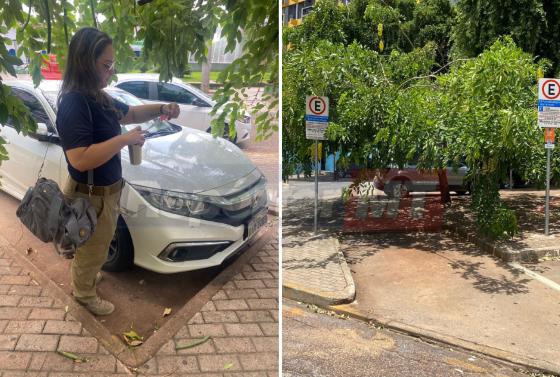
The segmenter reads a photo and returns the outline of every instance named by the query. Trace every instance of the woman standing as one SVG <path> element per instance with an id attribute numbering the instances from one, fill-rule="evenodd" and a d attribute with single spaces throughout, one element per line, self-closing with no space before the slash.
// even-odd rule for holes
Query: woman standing
<path id="1" fill-rule="evenodd" d="M 96 286 L 100 278 L 100 269 L 106 260 L 110 243 L 115 232 L 119 211 L 119 200 L 123 184 L 120 151 L 125 146 L 144 143 L 144 133 L 139 127 L 122 135 L 120 124 L 141 123 L 162 115 L 175 119 L 179 114 L 179 106 L 174 103 L 165 105 L 153 104 L 130 107 L 109 97 L 102 89 L 107 86 L 114 72 L 115 61 L 112 40 L 107 34 L 94 28 L 81 28 L 72 38 L 69 46 L 66 69 L 64 73 L 62 86 L 58 100 L 58 110 L 56 124 L 68 165 L 69 177 L 63 190 L 68 198 L 87 197 L 97 212 L 98 222 L 94 234 L 83 246 L 77 249 L 71 268 L 71 278 L 74 298 L 95 315 L 106 315 L 114 312 L 114 304 L 102 299 L 97 295 Z M 88 185 L 88 171 L 90 180 L 93 172 L 93 186 Z"/>

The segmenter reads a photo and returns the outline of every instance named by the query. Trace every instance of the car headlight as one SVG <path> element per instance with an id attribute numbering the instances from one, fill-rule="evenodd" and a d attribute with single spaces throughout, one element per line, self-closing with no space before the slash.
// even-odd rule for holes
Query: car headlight
<path id="1" fill-rule="evenodd" d="M 220 208 L 211 203 L 209 199 L 198 195 L 170 191 L 139 186 L 135 185 L 131 185 L 146 201 L 158 209 L 180 215 L 210 220 L 219 214 Z"/>

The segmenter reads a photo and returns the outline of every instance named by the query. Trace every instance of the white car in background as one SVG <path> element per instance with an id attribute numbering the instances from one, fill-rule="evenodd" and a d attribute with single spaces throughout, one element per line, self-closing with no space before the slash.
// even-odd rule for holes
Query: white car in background
<path id="1" fill-rule="evenodd" d="M 159 74 L 117 74 L 118 81 L 111 84 L 113 87 L 117 87 L 126 91 L 136 96 L 146 103 L 165 103 L 176 102 L 180 107 L 181 112 L 178 118 L 171 121 L 181 126 L 193 128 L 207 132 L 211 132 L 211 121 L 218 116 L 209 114 L 216 103 L 206 94 L 192 85 L 184 83 L 181 79 L 175 78 L 170 82 L 159 82 Z M 232 141 L 236 143 L 243 142 L 249 140 L 251 136 L 251 116 L 246 113 L 235 122 L 236 136 Z M 229 139 L 229 126 L 226 121 L 224 129 L 224 138 Z"/>
<path id="2" fill-rule="evenodd" d="M 104 269 L 111 271 L 123 270 L 134 264 L 159 273 L 174 273 L 216 266 L 240 250 L 267 221 L 267 194 L 264 176 L 237 146 L 221 138 L 214 138 L 208 133 L 178 126 L 158 119 L 140 125 L 145 129 L 150 128 L 142 153 L 143 159 L 141 166 L 130 165 L 127 147 L 122 152 L 123 176 L 126 182 L 121 199 L 121 212 L 115 234 Z M 0 135 L 6 140 L 9 159 L 0 164 L 1 190 L 21 200 L 29 187 L 35 184 L 41 164 L 45 161 L 43 176 L 54 180 L 61 186 L 67 177 L 67 165 L 55 127 L 58 86 L 56 82 L 43 82 L 36 90 L 30 81 L 4 82 L 28 107 L 38 124 L 37 133 L 27 136 L 17 133 L 9 121 L 0 126 Z M 140 100 L 120 89 L 108 88 L 107 93 L 130 105 L 142 104 Z M 130 129 L 138 125 L 127 125 Z"/>

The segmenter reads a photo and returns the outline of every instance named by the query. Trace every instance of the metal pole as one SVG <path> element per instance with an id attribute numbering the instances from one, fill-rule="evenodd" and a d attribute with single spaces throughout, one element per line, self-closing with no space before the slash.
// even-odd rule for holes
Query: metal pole
<path id="1" fill-rule="evenodd" d="M 546 187 L 545 208 L 545 235 L 548 236 L 549 234 L 549 201 L 550 179 L 550 164 L 551 150 L 549 147 L 547 150 L 547 157 L 546 178 Z"/>
<path id="2" fill-rule="evenodd" d="M 318 159 L 318 142 L 319 141 L 315 140 L 315 198 L 314 219 L 314 233 L 317 234 L 318 212 Z"/>

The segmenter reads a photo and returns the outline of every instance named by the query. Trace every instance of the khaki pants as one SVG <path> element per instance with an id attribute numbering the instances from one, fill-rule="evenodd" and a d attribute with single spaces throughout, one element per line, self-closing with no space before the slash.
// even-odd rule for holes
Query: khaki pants
<path id="1" fill-rule="evenodd" d="M 76 192 L 76 187 L 77 183 L 70 177 L 68 177 L 63 190 L 64 195 L 70 199 L 80 197 L 88 199 L 97 212 L 97 226 L 91 238 L 83 245 L 77 249 L 76 253 L 71 266 L 71 271 L 73 294 L 75 298 L 89 298 L 97 296 L 95 281 L 96 275 L 101 269 L 107 258 L 109 247 L 115 232 L 119 211 L 120 191 L 102 196 L 90 196 L 80 192 Z"/>

